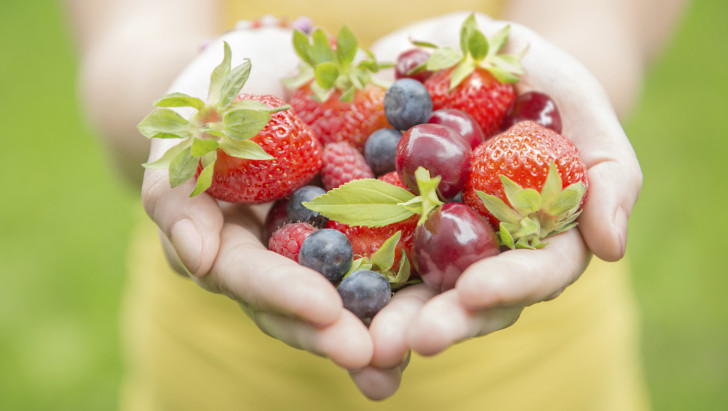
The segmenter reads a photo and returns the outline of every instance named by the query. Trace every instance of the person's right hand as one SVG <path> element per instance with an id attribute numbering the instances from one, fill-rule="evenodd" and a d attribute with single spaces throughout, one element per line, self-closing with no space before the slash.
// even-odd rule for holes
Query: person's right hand
<path id="1" fill-rule="evenodd" d="M 263 332 L 289 345 L 330 359 L 338 365 L 347 369 L 361 369 L 372 361 L 373 345 L 367 329 L 360 320 L 344 308 L 340 297 L 331 283 L 318 273 L 267 249 L 260 241 L 266 206 L 233 205 L 220 202 L 205 193 L 190 198 L 194 185 L 193 181 L 171 189 L 167 170 L 147 169 L 144 176 L 142 198 L 145 210 L 158 226 L 171 264 L 206 290 L 223 294 L 237 301 Z M 250 78 L 243 92 L 284 95 L 280 79 L 291 75 L 297 60 L 290 45 L 291 31 L 277 28 L 262 28 L 255 30 L 233 31 L 209 46 L 182 72 L 169 91 L 180 92 L 205 99 L 211 71 L 223 58 L 222 40 L 228 41 L 233 51 L 233 66 L 241 63 L 244 56 L 253 62 Z M 153 139 L 149 161 L 154 161 L 176 142 L 169 139 Z"/>

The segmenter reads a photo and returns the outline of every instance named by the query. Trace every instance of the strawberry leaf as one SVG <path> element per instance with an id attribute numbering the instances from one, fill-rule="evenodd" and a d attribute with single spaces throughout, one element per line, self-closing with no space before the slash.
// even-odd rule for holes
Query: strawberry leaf
<path id="1" fill-rule="evenodd" d="M 225 79 L 230 71 L 231 65 L 231 56 L 232 52 L 228 43 L 224 41 L 224 55 L 223 60 L 219 65 L 214 68 L 210 78 L 210 83 L 208 93 L 208 102 L 213 103 L 219 101 L 223 84 Z"/>
<path id="2" fill-rule="evenodd" d="M 435 72 L 441 70 L 452 67 L 457 64 L 463 59 L 463 55 L 458 51 L 452 48 L 445 47 L 436 49 L 428 59 L 426 65 L 427 70 Z"/>
<path id="3" fill-rule="evenodd" d="M 225 113 L 223 120 L 223 131 L 226 136 L 234 140 L 246 140 L 255 136 L 267 125 L 271 118 L 270 114 L 261 111 L 248 109 L 239 109 Z"/>
<path id="4" fill-rule="evenodd" d="M 317 84 L 323 89 L 329 89 L 333 88 L 340 74 L 339 69 L 335 63 L 331 62 L 324 62 L 319 64 L 314 67 L 314 73 Z"/>
<path id="5" fill-rule="evenodd" d="M 371 227 L 383 226 L 404 220 L 415 214 L 410 211 L 398 205 L 414 198 L 413 194 L 404 189 L 376 179 L 358 179 L 347 183 L 307 202 L 303 203 L 304 206 L 329 218 L 348 225 L 365 225 Z"/>
<path id="6" fill-rule="evenodd" d="M 340 30 L 337 36 L 336 56 L 339 66 L 344 72 L 352 64 L 358 50 L 358 43 L 354 34 L 348 26 L 343 26 Z"/>
<path id="7" fill-rule="evenodd" d="M 217 149 L 219 144 L 216 140 L 210 139 L 193 138 L 192 143 L 190 150 L 191 154 L 196 157 L 200 157 L 208 153 Z"/>
<path id="8" fill-rule="evenodd" d="M 195 188 L 189 197 L 193 197 L 207 190 L 211 186 L 214 173 L 214 169 L 215 163 L 217 156 L 215 151 L 207 153 L 201 160 L 203 168 L 197 178 Z"/>
<path id="9" fill-rule="evenodd" d="M 204 101 L 198 98 L 190 96 L 186 94 L 177 92 L 168 94 L 156 100 L 153 104 L 158 107 L 192 107 L 198 110 L 204 109 L 205 105 Z"/>
<path id="10" fill-rule="evenodd" d="M 319 28 L 312 33 L 313 44 L 310 50 L 310 57 L 314 66 L 324 62 L 330 62 L 334 61 L 335 56 L 330 43 L 328 36 L 324 30 Z"/>
<path id="11" fill-rule="evenodd" d="M 293 43 L 294 49 L 301 60 L 309 65 L 313 66 L 314 64 L 313 60 L 311 57 L 311 47 L 308 36 L 300 30 L 296 29 L 293 32 Z"/>
<path id="12" fill-rule="evenodd" d="M 550 209 L 553 203 L 557 200 L 559 195 L 561 192 L 563 184 L 560 176 L 554 162 L 552 161 L 549 168 L 549 172 L 541 190 L 542 206 L 546 210 Z"/>
<path id="13" fill-rule="evenodd" d="M 160 158 L 155 161 L 150 163 L 145 163 L 141 165 L 145 168 L 152 169 L 168 169 L 171 162 L 173 158 L 177 156 L 180 152 L 189 148 L 193 140 L 189 139 L 183 141 L 167 150 Z"/>
<path id="14" fill-rule="evenodd" d="M 382 244 L 378 250 L 371 255 L 370 262 L 381 272 L 387 271 L 391 269 L 394 263 L 396 247 L 400 240 L 402 233 L 401 231 L 397 231 L 394 235 L 389 238 Z"/>
<path id="15" fill-rule="evenodd" d="M 467 40 L 469 53 L 473 60 L 478 61 L 482 60 L 487 56 L 488 52 L 488 42 L 486 38 L 483 33 L 478 30 L 474 30 L 470 32 Z"/>
<path id="16" fill-rule="evenodd" d="M 507 25 L 500 30 L 490 38 L 490 49 L 488 53 L 490 55 L 496 55 L 503 48 L 507 41 L 510 34 L 510 25 Z"/>
<path id="17" fill-rule="evenodd" d="M 190 122 L 176 112 L 167 108 L 159 108 L 154 110 L 141 121 L 137 126 L 138 131 L 147 138 L 186 138 L 191 137 Z"/>
<path id="18" fill-rule="evenodd" d="M 234 140 L 225 138 L 221 141 L 219 147 L 227 154 L 234 157 L 253 160 L 273 160 L 275 158 L 266 152 L 257 144 L 249 140 Z"/>
<path id="19" fill-rule="evenodd" d="M 475 63 L 470 59 L 465 59 L 456 66 L 451 75 L 450 84 L 450 90 L 454 89 L 474 71 L 475 67 Z"/>
<path id="20" fill-rule="evenodd" d="M 501 222 L 498 235 L 501 244 L 511 249 L 515 249 L 515 245 L 514 240 L 512 236 L 506 226 Z"/>
<path id="21" fill-rule="evenodd" d="M 216 105 L 218 110 L 223 110 L 231 104 L 238 95 L 249 76 L 251 67 L 251 63 L 249 59 L 246 58 L 241 64 L 228 73 L 222 85 L 220 92 L 220 99 Z"/>
<path id="22" fill-rule="evenodd" d="M 442 177 L 439 176 L 431 177 L 429 171 L 423 167 L 419 166 L 415 171 L 415 176 L 422 203 L 422 209 L 420 213 L 421 217 L 417 224 L 423 224 L 432 211 L 443 204 L 438 197 L 437 190 Z"/>
<path id="23" fill-rule="evenodd" d="M 519 81 L 519 77 L 516 75 L 508 71 L 495 66 L 491 66 L 486 68 L 498 81 L 504 84 L 511 84 L 515 83 Z"/>
<path id="24" fill-rule="evenodd" d="M 190 150 L 183 150 L 176 155 L 171 161 L 169 167 L 169 177 L 171 186 L 176 187 L 184 183 L 193 177 L 196 172 L 198 164 L 198 157 L 193 156 L 190 152 Z"/>
<path id="25" fill-rule="evenodd" d="M 460 48 L 463 55 L 469 55 L 469 38 L 472 32 L 479 31 L 475 17 L 475 13 L 471 13 L 463 22 L 460 29 L 460 34 L 459 38 L 460 44 Z"/>
<path id="26" fill-rule="evenodd" d="M 476 191 L 477 196 L 480 198 L 487 210 L 501 222 L 516 223 L 522 218 L 522 216 L 497 197 L 480 191 Z"/>

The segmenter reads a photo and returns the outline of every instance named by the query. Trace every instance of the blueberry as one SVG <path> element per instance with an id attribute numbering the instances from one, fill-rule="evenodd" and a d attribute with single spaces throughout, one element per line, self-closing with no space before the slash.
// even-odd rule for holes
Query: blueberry
<path id="1" fill-rule="evenodd" d="M 337 289 L 343 301 L 344 307 L 353 313 L 359 318 L 363 320 L 371 318 L 389 302 L 392 294 L 390 285 L 387 279 L 382 275 L 374 271 L 366 270 L 361 270 L 353 273 L 346 277 L 340 284 Z"/>
<path id="2" fill-rule="evenodd" d="M 340 231 L 333 229 L 322 229 L 309 235 L 304 241 L 301 246 L 298 258 L 299 263 L 304 266 L 314 269 L 324 275 L 327 279 L 333 283 L 338 282 L 350 268 L 353 260 L 353 251 L 352 246 L 348 238 Z"/>
<path id="3" fill-rule="evenodd" d="M 328 222 L 328 218 L 315 211 L 309 209 L 302 205 L 303 202 L 307 202 L 320 195 L 326 193 L 325 189 L 317 186 L 308 185 L 300 188 L 293 192 L 286 207 L 286 211 L 289 221 L 294 222 L 307 222 L 312 225 L 319 228 L 323 227 Z"/>
<path id="4" fill-rule="evenodd" d="M 387 91 L 384 98 L 384 107 L 386 118 L 393 127 L 399 130 L 407 130 L 415 125 L 427 122 L 433 110 L 433 104 L 430 96 L 427 90 L 423 84 L 415 80 L 408 78 L 404 78 L 394 82 Z"/>
<path id="5" fill-rule="evenodd" d="M 384 128 L 375 131 L 367 138 L 364 149 L 364 154 L 366 161 L 374 173 L 378 176 L 395 170 L 395 158 L 397 146 L 402 135 L 400 131 L 389 128 Z"/>

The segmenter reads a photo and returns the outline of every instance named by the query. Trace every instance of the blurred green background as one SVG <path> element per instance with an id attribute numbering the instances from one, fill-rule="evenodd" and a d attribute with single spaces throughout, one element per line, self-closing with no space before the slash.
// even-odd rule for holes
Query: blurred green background
<path id="1" fill-rule="evenodd" d="M 0 219 L 0 410 L 115 410 L 122 367 L 117 319 L 124 279 L 125 252 L 132 223 L 140 211 L 136 190 L 121 184 L 104 162 L 103 150 L 85 125 L 75 95 L 77 61 L 59 4 L 52 0 L 0 2 L 0 36 L 3 46 L 0 62 L 0 117 L 3 133 Z M 644 191 L 632 218 L 629 253 L 644 326 L 643 350 L 650 392 L 655 410 L 728 410 L 728 302 L 725 297 L 728 281 L 723 238 L 728 229 L 728 220 L 720 217 L 728 196 L 725 167 L 728 137 L 723 120 L 728 110 L 728 3 L 724 0 L 694 0 L 672 44 L 650 71 L 640 108 L 624 125 L 639 155 L 645 177 Z"/>

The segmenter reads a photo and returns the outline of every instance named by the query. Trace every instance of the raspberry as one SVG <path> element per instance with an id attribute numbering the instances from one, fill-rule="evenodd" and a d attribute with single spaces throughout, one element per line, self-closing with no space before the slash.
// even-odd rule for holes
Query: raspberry
<path id="1" fill-rule="evenodd" d="M 269 241 L 268 249 L 289 258 L 297 262 L 301 245 L 308 236 L 318 229 L 309 224 L 300 222 L 285 225 L 274 232 Z"/>
<path id="2" fill-rule="evenodd" d="M 330 190 L 355 179 L 368 178 L 373 178 L 374 174 L 364 157 L 358 150 L 348 143 L 345 142 L 329 143 L 325 148 L 323 156 L 323 167 L 321 172 L 323 183 L 326 189 Z"/>

